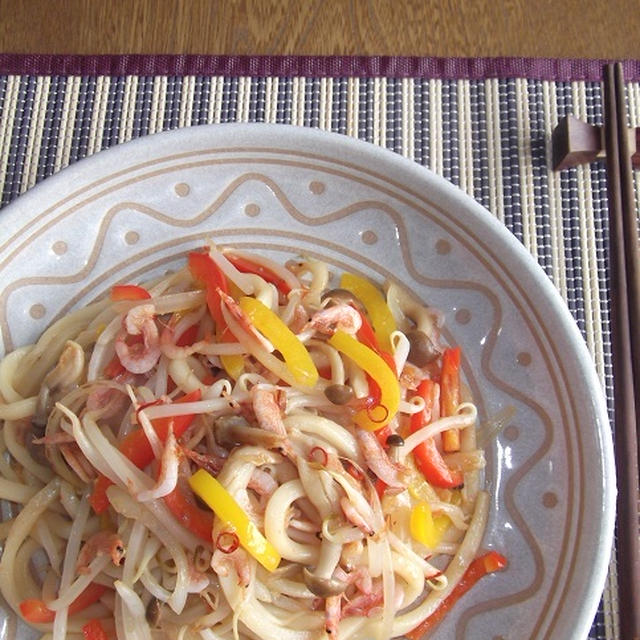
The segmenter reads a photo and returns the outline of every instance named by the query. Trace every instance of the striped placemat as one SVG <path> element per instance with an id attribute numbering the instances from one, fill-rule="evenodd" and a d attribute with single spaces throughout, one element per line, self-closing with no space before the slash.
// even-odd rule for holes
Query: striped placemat
<path id="1" fill-rule="evenodd" d="M 607 259 L 607 213 L 605 168 L 602 162 L 557 173 L 550 171 L 550 136 L 559 118 L 569 113 L 595 124 L 602 122 L 601 62 L 515 59 L 473 60 L 408 58 L 260 58 L 188 56 L 109 56 L 101 57 L 0 55 L 0 206 L 4 206 L 45 177 L 86 156 L 129 139 L 169 129 L 207 123 L 256 121 L 293 124 L 335 131 L 387 147 L 426 166 L 462 188 L 497 216 L 535 257 L 564 297 L 589 347 L 612 410 L 611 361 Z M 615 581 L 614 562 L 589 639 L 619 639 Z M 630 125 L 640 125 L 640 62 L 626 62 Z"/>

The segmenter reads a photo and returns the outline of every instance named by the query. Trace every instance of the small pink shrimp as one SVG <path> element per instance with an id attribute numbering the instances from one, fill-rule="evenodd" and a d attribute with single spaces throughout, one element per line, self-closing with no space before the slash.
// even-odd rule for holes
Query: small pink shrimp
<path id="1" fill-rule="evenodd" d="M 247 486 L 254 491 L 260 496 L 260 500 L 261 508 L 266 508 L 267 501 L 279 486 L 274 477 L 262 469 L 257 468 L 253 471 Z"/>
<path id="2" fill-rule="evenodd" d="M 187 593 L 200 593 L 209 586 L 209 580 L 206 574 L 197 571 L 195 567 L 189 565 L 188 570 L 188 581 Z"/>
<path id="3" fill-rule="evenodd" d="M 225 462 L 225 458 L 220 456 L 209 453 L 205 454 L 185 447 L 180 447 L 184 455 L 194 462 L 197 466 L 206 470 L 213 475 L 217 475 L 222 469 Z"/>
<path id="4" fill-rule="evenodd" d="M 184 358 L 189 356 L 197 350 L 190 347 L 180 347 L 176 346 L 175 329 L 170 323 L 162 331 L 159 342 L 162 353 L 169 358 L 175 359 L 178 358 Z"/>
<path id="5" fill-rule="evenodd" d="M 344 514 L 348 521 L 365 533 L 370 536 L 374 534 L 374 529 L 358 511 L 345 495 L 340 500 L 340 505 Z"/>
<path id="6" fill-rule="evenodd" d="M 368 567 L 364 566 L 358 566 L 348 572 L 344 571 L 339 565 L 335 571 L 334 576 L 338 579 L 350 585 L 352 584 L 356 586 L 359 591 L 365 594 L 371 593 L 373 588 L 373 581 Z"/>
<path id="7" fill-rule="evenodd" d="M 234 570 L 238 577 L 238 583 L 245 588 L 249 585 L 251 578 L 251 570 L 246 551 L 240 547 L 229 553 L 226 553 L 216 548 L 212 556 L 211 563 L 211 568 L 219 575 L 225 577 L 229 575 L 230 568 Z"/>
<path id="8" fill-rule="evenodd" d="M 101 386 L 93 389 L 87 398 L 86 406 L 87 410 L 92 411 L 103 408 L 108 405 L 112 398 L 112 397 L 116 390 L 109 387 L 101 387 Z"/>
<path id="9" fill-rule="evenodd" d="M 399 489 L 405 487 L 406 485 L 401 476 L 403 472 L 403 468 L 399 465 L 392 462 L 376 437 L 372 432 L 357 427 L 355 435 L 366 462 L 372 472 L 390 487 Z"/>
<path id="10" fill-rule="evenodd" d="M 86 407 L 87 411 L 95 411 L 100 410 L 100 417 L 105 420 L 118 414 L 124 407 L 128 399 L 127 395 L 118 389 L 107 386 L 98 386 L 92 390 L 87 398 Z M 124 372 L 122 377 L 117 380 L 123 384 L 129 381 L 128 378 L 133 378 L 129 372 Z"/>
<path id="11" fill-rule="evenodd" d="M 122 539 L 115 533 L 108 531 L 100 531 L 89 538 L 80 551 L 76 565 L 76 571 L 80 574 L 85 574 L 89 572 L 89 565 L 93 559 L 101 555 L 110 554 L 114 566 L 120 566 L 125 554 L 125 548 Z"/>
<path id="12" fill-rule="evenodd" d="M 197 352 L 208 344 L 207 338 L 201 339 L 194 342 L 188 346 L 179 346 L 175 343 L 185 332 L 196 327 L 201 320 L 206 308 L 205 306 L 180 318 L 175 314 L 163 329 L 160 338 L 160 347 L 163 354 L 172 359 L 185 358 Z"/>
<path id="13" fill-rule="evenodd" d="M 165 443 L 160 462 L 160 470 L 155 484 L 152 488 L 144 490 L 138 493 L 136 497 L 139 502 L 147 502 L 164 497 L 175 490 L 178 481 L 180 461 L 180 448 L 179 448 L 172 430 L 170 429 Z"/>
<path id="14" fill-rule="evenodd" d="M 406 362 L 401 373 L 400 378 L 401 387 L 404 389 L 415 391 L 420 383 L 425 378 L 424 372 L 413 364 Z"/>
<path id="15" fill-rule="evenodd" d="M 375 614 L 383 602 L 383 593 L 380 585 L 376 590 L 356 596 L 342 609 L 342 617 L 353 616 L 371 616 Z"/>
<path id="16" fill-rule="evenodd" d="M 82 453 L 77 444 L 74 443 L 60 444 L 60 452 L 63 457 L 69 466 L 83 482 L 90 483 L 96 478 L 96 474 L 93 468 Z"/>
<path id="17" fill-rule="evenodd" d="M 307 312 L 302 304 L 298 304 L 294 309 L 293 316 L 289 324 L 289 328 L 293 333 L 297 333 L 303 330 L 307 323 L 309 318 Z"/>
<path id="18" fill-rule="evenodd" d="M 221 300 L 231 315 L 238 323 L 243 331 L 249 334 L 260 342 L 262 346 L 270 352 L 274 350 L 273 346 L 255 327 L 249 318 L 236 301 L 218 287 L 217 291 L 220 296 Z"/>
<path id="19" fill-rule="evenodd" d="M 151 304 L 143 304 L 132 308 L 126 315 L 123 321 L 124 330 L 119 333 L 115 341 L 115 350 L 123 366 L 132 373 L 141 374 L 147 373 L 156 365 L 161 354 L 158 329 L 155 320 L 155 306 Z M 127 335 L 135 336 L 142 335 L 144 342 L 130 345 L 126 341 Z"/>
<path id="20" fill-rule="evenodd" d="M 359 312 L 349 305 L 343 304 L 338 304 L 333 306 L 323 309 L 315 313 L 305 327 L 305 330 L 311 329 L 324 335 L 333 335 L 338 329 L 350 334 L 354 334 L 362 327 L 362 320 Z"/>
<path id="21" fill-rule="evenodd" d="M 75 443 L 75 439 L 73 435 L 69 434 L 64 431 L 57 431 L 57 432 L 37 438 L 32 441 L 33 444 L 56 445 Z"/>
<path id="22" fill-rule="evenodd" d="M 328 636 L 334 640 L 337 640 L 338 636 L 338 625 L 342 616 L 341 609 L 341 603 L 342 595 L 336 595 L 334 596 L 330 596 L 325 599 L 325 629 Z"/>
<path id="23" fill-rule="evenodd" d="M 281 396 L 281 391 L 265 388 L 259 384 L 252 387 L 250 391 L 250 395 L 252 402 L 252 407 L 259 425 L 262 429 L 287 437 L 287 432 L 282 417 L 280 404 Z"/>

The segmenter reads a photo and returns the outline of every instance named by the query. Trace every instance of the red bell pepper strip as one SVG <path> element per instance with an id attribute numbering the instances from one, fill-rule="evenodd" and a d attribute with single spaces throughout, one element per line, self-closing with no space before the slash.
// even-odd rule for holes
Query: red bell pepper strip
<path id="1" fill-rule="evenodd" d="M 387 425 L 379 430 L 374 432 L 378 440 L 382 446 L 388 450 L 387 439 L 392 433 L 391 428 Z M 379 393 L 377 403 L 379 403 Z"/>
<path id="2" fill-rule="evenodd" d="M 454 415 L 460 402 L 460 375 L 459 373 L 461 352 L 460 347 L 445 349 L 442 359 L 441 384 L 441 416 L 446 417 Z M 460 449 L 459 429 L 450 429 L 443 432 L 442 436 L 443 448 L 447 452 L 454 452 Z"/>
<path id="3" fill-rule="evenodd" d="M 115 285 L 112 287 L 110 297 L 112 301 L 131 301 L 149 299 L 151 298 L 150 293 L 144 288 L 138 285 L 126 284 L 124 285 Z"/>
<path id="4" fill-rule="evenodd" d="M 145 433 L 141 427 L 130 432 L 120 443 L 119 450 L 124 455 L 137 467 L 141 469 L 149 465 L 154 459 L 153 451 Z M 187 429 L 195 418 L 195 414 L 185 414 L 163 418 L 156 418 L 151 422 L 161 442 L 165 442 L 171 428 L 176 438 L 180 437 Z M 107 489 L 113 484 L 111 480 L 105 476 L 99 475 L 89 500 L 95 512 L 99 514 L 104 512 L 110 505 L 106 494 Z M 185 403 L 197 401 L 201 398 L 201 390 L 197 389 L 174 401 L 178 403 Z"/>
<path id="5" fill-rule="evenodd" d="M 220 332 L 226 327 L 226 323 L 222 314 L 221 307 L 221 299 L 217 289 L 221 289 L 224 293 L 228 293 L 228 287 L 226 278 L 221 270 L 209 255 L 205 253 L 195 252 L 188 253 L 188 267 L 191 274 L 194 279 L 206 287 L 206 299 L 209 310 Z"/>
<path id="6" fill-rule="evenodd" d="M 392 350 L 391 335 L 396 329 L 395 320 L 387 303 L 385 297 L 377 286 L 366 278 L 345 271 L 340 278 L 340 287 L 349 291 L 364 305 L 373 328 L 378 342 L 385 351 Z"/>
<path id="7" fill-rule="evenodd" d="M 129 433 L 121 442 L 118 449 L 139 468 L 144 468 L 153 461 L 154 457 L 152 448 L 143 429 L 139 428 Z M 195 414 L 181 414 L 152 420 L 152 424 L 161 442 L 165 442 L 171 430 L 175 437 L 179 438 L 187 429 L 193 421 Z M 198 388 L 174 401 L 175 404 L 181 404 L 200 401 L 202 391 Z"/>
<path id="8" fill-rule="evenodd" d="M 446 463 L 436 446 L 434 439 L 430 438 L 415 447 L 413 454 L 416 464 L 428 482 L 435 487 L 446 488 L 452 488 L 459 487 L 463 482 L 462 473 L 451 469 Z M 417 394 L 425 401 L 425 409 L 411 416 L 410 425 L 410 432 L 414 433 L 430 422 L 433 408 L 435 383 L 429 379 L 423 379 L 418 387 Z"/>
<path id="9" fill-rule="evenodd" d="M 414 451 L 414 457 L 419 468 L 429 483 L 435 487 L 446 488 L 455 488 L 463 486 L 463 476 L 460 471 L 451 469 L 443 459 L 436 446 L 434 439 L 431 438 L 420 444 Z"/>
<path id="10" fill-rule="evenodd" d="M 374 487 L 378 496 L 381 501 L 382 499 L 385 491 L 388 485 L 381 479 L 377 477 L 374 484 Z"/>
<path id="11" fill-rule="evenodd" d="M 491 551 L 473 560 L 461 579 L 451 592 L 441 603 L 434 612 L 415 628 L 404 635 L 410 640 L 419 640 L 437 625 L 460 598 L 484 576 L 507 567 L 507 559 L 497 552 Z"/>
<path id="12" fill-rule="evenodd" d="M 103 475 L 99 475 L 96 481 L 89 499 L 90 504 L 96 514 L 102 514 L 107 510 L 110 504 L 107 495 L 107 490 L 113 483 L 110 479 Z"/>
<path id="13" fill-rule="evenodd" d="M 36 624 L 41 623 L 50 623 L 54 621 L 56 613 L 47 607 L 43 600 L 37 599 L 28 599 L 19 603 L 19 608 L 22 615 L 26 621 Z M 108 588 L 105 586 L 94 582 L 89 584 L 83 592 L 69 605 L 68 611 L 69 617 L 85 609 L 99 600 Z"/>
<path id="14" fill-rule="evenodd" d="M 184 489 L 178 485 L 173 491 L 164 497 L 165 504 L 182 526 L 187 529 L 206 542 L 211 543 L 214 517 L 211 511 L 202 509 L 197 505 L 191 491 Z"/>
<path id="15" fill-rule="evenodd" d="M 99 619 L 92 619 L 84 625 L 83 624 L 82 631 L 84 640 L 108 640 L 108 636 L 101 623 Z"/>
<path id="16" fill-rule="evenodd" d="M 290 293 L 291 288 L 287 282 L 282 278 L 267 267 L 256 263 L 244 257 L 229 252 L 224 254 L 225 258 L 239 271 L 243 273 L 248 273 L 257 275 L 261 277 L 267 282 L 275 285 L 278 290 L 286 296 Z"/>
<path id="17" fill-rule="evenodd" d="M 185 347 L 190 346 L 196 341 L 198 334 L 199 327 L 195 323 L 182 333 L 176 342 L 176 346 L 181 347 Z"/>
<path id="18" fill-rule="evenodd" d="M 323 366 L 317 367 L 319 376 L 327 380 L 331 380 L 332 374 L 332 370 L 330 365 L 327 365 Z"/>
<path id="19" fill-rule="evenodd" d="M 103 376 L 108 379 L 113 379 L 126 371 L 125 367 L 122 365 L 116 353 L 111 360 L 105 367 L 103 371 Z"/>
<path id="20" fill-rule="evenodd" d="M 372 326 L 367 317 L 358 309 L 357 310 L 361 318 L 361 326 L 356 335 L 360 342 L 374 351 L 383 358 L 393 372 L 397 375 L 395 361 L 392 355 L 381 348 Z"/>
<path id="21" fill-rule="evenodd" d="M 192 252 L 188 256 L 188 267 L 192 277 L 206 287 L 206 300 L 209 311 L 215 322 L 218 337 L 222 340 L 228 342 L 237 342 L 235 336 L 229 331 L 221 309 L 222 300 L 220 291 L 224 294 L 229 294 L 229 286 L 225 275 L 208 253 Z M 241 374 L 244 368 L 244 359 L 239 355 L 220 356 L 221 363 L 229 375 L 235 379 Z"/>
<path id="22" fill-rule="evenodd" d="M 360 342 L 374 351 L 385 361 L 393 372 L 397 375 L 395 363 L 392 355 L 382 350 L 379 345 L 378 340 L 371 324 L 366 316 L 358 309 L 352 305 L 359 313 L 361 320 L 361 326 L 356 335 Z M 380 388 L 371 375 L 365 373 L 368 384 L 368 398 L 374 408 L 380 404 L 381 392 Z M 386 439 L 391 433 L 390 427 L 386 426 L 375 432 L 377 438 L 382 445 L 386 447 Z"/>

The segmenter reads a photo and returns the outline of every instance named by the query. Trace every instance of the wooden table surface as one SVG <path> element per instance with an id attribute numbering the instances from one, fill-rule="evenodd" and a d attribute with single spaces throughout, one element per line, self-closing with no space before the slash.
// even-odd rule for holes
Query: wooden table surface
<path id="1" fill-rule="evenodd" d="M 635 0 L 108 0 L 0 0 L 0 51 L 19 53 L 198 53 L 225 54 L 370 54 L 440 56 L 516 56 L 610 58 L 640 58 L 640 3 Z"/>

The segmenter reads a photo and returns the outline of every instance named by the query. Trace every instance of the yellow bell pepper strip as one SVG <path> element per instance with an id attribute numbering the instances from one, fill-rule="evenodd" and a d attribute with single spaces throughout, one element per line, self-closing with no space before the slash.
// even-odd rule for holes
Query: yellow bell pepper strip
<path id="1" fill-rule="evenodd" d="M 451 348 L 445 349 L 442 359 L 441 382 L 441 417 L 447 417 L 455 415 L 457 408 L 460 403 L 460 377 L 459 373 L 461 352 L 460 347 Z M 442 445 L 445 452 L 457 452 L 460 448 L 460 438 L 458 429 L 448 429 L 442 433 Z"/>
<path id="2" fill-rule="evenodd" d="M 504 569 L 507 565 L 507 559 L 496 551 L 491 551 L 473 560 L 461 579 L 451 592 L 429 616 L 413 630 L 405 634 L 409 640 L 420 640 L 438 625 L 449 611 L 460 598 L 483 577 L 491 573 Z"/>
<path id="3" fill-rule="evenodd" d="M 379 344 L 382 350 L 386 352 L 392 352 L 391 335 L 396 329 L 396 323 L 383 295 L 378 288 L 365 278 L 346 272 L 341 275 L 340 287 L 353 293 L 363 304 L 370 318 Z"/>
<path id="4" fill-rule="evenodd" d="M 239 306 L 249 319 L 254 327 L 279 351 L 296 381 L 303 386 L 312 387 L 318 382 L 319 373 L 309 353 L 303 344 L 278 316 L 260 301 L 252 297 L 244 296 L 239 301 Z"/>
<path id="5" fill-rule="evenodd" d="M 244 373 L 244 358 L 240 355 L 220 355 L 219 358 L 222 365 L 226 372 L 232 379 L 237 380 L 242 373 Z M 221 341 L 236 341 L 232 339 L 232 333 L 226 328 L 221 337 Z"/>
<path id="6" fill-rule="evenodd" d="M 278 567 L 281 557 L 275 548 L 262 534 L 248 516 L 222 484 L 204 469 L 200 469 L 188 479 L 192 489 L 214 512 L 227 528 L 237 535 L 240 543 L 257 561 L 269 571 L 273 571 Z"/>
<path id="7" fill-rule="evenodd" d="M 222 341 L 236 342 L 235 337 L 228 329 L 221 310 L 221 298 L 219 292 L 228 293 L 228 285 L 226 277 L 208 253 L 192 252 L 188 254 L 188 268 L 193 279 L 205 286 L 207 306 L 215 322 L 218 339 Z M 244 371 L 244 358 L 240 355 L 222 355 L 219 359 L 225 370 L 233 379 L 237 379 Z"/>
<path id="8" fill-rule="evenodd" d="M 373 329 L 367 317 L 357 308 L 361 321 L 361 326 L 356 335 L 358 341 L 371 349 L 381 357 L 388 365 L 393 373 L 396 374 L 396 369 L 395 362 L 392 355 L 382 350 L 379 345 Z M 380 388 L 368 373 L 367 378 L 369 390 L 368 396 L 374 407 L 380 404 Z M 388 426 L 387 426 L 376 431 L 376 436 L 382 445 L 386 448 L 386 438 L 392 434 Z"/>
<path id="9" fill-rule="evenodd" d="M 427 502 L 419 502 L 412 510 L 410 517 L 410 532 L 413 538 L 427 547 L 433 549 L 438 545 L 450 523 L 449 518 L 443 514 L 433 516 L 430 506 Z"/>
<path id="10" fill-rule="evenodd" d="M 350 335 L 338 329 L 330 339 L 329 337 L 328 343 L 349 358 L 369 375 L 378 386 L 380 390 L 380 397 L 379 404 L 371 409 L 364 409 L 357 412 L 354 417 L 355 422 L 361 427 L 370 431 L 377 431 L 387 425 L 397 412 L 400 400 L 400 387 L 396 377 L 382 357 Z M 377 420 L 378 408 L 384 409 L 387 413 Z"/>

